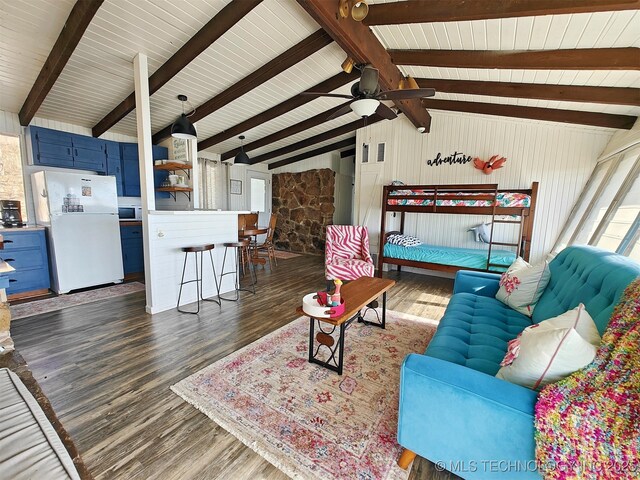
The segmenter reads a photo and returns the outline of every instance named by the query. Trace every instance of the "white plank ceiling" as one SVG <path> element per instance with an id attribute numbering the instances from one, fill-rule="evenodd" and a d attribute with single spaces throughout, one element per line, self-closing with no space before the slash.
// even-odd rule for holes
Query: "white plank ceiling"
<path id="1" fill-rule="evenodd" d="M 140 51 L 148 55 L 150 73 L 154 72 L 229 2 L 223 0 L 105 0 L 56 83 L 38 112 L 39 117 L 91 127 L 133 91 L 132 59 Z M 640 47 L 640 11 L 602 12 L 601 13 L 512 18 L 507 19 L 372 27 L 384 47 L 396 49 L 505 50 Z M 317 30 L 318 26 L 294 0 L 265 0 L 151 97 L 153 132 L 169 125 L 182 110 L 176 95 L 184 92 L 196 107 L 220 93 Z M 74 0 L 0 0 L 0 109 L 11 112 L 19 110 L 72 8 Z M 204 139 L 243 121 L 338 73 L 345 55 L 336 44 L 332 44 L 198 122 L 199 139 Z M 555 84 L 628 87 L 640 88 L 640 71 L 567 71 L 468 69 L 400 66 L 403 73 L 418 77 Z M 470 95 L 438 93 L 435 98 L 633 115 L 640 115 L 640 107 L 520 99 Z M 340 99 L 319 98 L 245 133 L 248 143 L 316 115 L 340 103 Z M 249 153 L 256 156 L 356 120 L 355 114 L 349 114 Z M 131 113 L 111 130 L 116 133 L 135 135 L 135 113 Z M 235 137 L 212 147 L 209 151 L 222 153 L 240 145 Z M 302 150 L 310 150 L 354 135 L 349 134 Z M 339 92 L 348 92 L 348 85 Z"/>

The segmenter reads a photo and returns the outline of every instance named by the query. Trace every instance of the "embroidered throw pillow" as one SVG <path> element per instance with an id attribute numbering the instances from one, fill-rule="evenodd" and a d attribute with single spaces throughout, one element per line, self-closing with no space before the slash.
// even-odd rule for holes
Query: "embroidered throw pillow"
<path id="1" fill-rule="evenodd" d="M 406 247 L 417 246 L 422 244 L 421 240 L 415 237 L 409 235 L 397 234 L 392 234 L 387 237 L 388 243 Z"/>
<path id="2" fill-rule="evenodd" d="M 595 323 L 582 304 L 563 314 L 528 327 L 515 339 L 509 342 L 508 350 L 501 364 L 502 368 L 497 372 L 496 377 L 528 388 L 537 389 L 566 377 L 589 364 L 594 358 L 601 340 Z"/>
<path id="3" fill-rule="evenodd" d="M 519 257 L 515 261 L 502 276 L 500 280 L 500 287 L 496 295 L 497 299 L 519 312 L 530 317 L 540 297 L 544 291 L 550 279 L 550 272 L 547 260 L 537 266 L 532 266 Z"/>

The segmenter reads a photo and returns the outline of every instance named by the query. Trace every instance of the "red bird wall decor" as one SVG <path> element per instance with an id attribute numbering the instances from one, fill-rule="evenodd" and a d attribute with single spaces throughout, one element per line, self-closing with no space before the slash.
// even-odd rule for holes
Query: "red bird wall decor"
<path id="1" fill-rule="evenodd" d="M 474 168 L 481 170 L 488 175 L 492 173 L 493 171 L 503 167 L 507 159 L 498 155 L 494 155 L 486 162 L 477 157 L 473 159 Z"/>

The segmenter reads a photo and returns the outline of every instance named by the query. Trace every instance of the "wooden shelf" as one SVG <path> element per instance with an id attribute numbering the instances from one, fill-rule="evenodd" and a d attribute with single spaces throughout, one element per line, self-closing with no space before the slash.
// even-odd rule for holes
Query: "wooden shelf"
<path id="1" fill-rule="evenodd" d="M 156 188 L 156 191 L 165 192 L 191 192 L 194 190 L 190 187 L 183 187 L 171 186 L 169 187 L 160 187 Z"/>
<path id="2" fill-rule="evenodd" d="M 181 170 L 190 170 L 193 168 L 192 164 L 188 164 L 175 162 L 170 162 L 158 165 L 154 165 L 154 170 L 164 170 L 168 171 Z"/>

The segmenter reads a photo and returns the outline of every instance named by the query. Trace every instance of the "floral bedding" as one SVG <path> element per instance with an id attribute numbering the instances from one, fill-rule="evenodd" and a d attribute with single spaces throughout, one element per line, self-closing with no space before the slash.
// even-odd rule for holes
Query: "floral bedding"
<path id="1" fill-rule="evenodd" d="M 497 207 L 522 208 L 526 208 L 530 206 L 530 196 L 526 194 L 514 192 L 499 192 L 496 198 L 498 203 Z M 436 206 L 456 206 L 481 207 L 492 206 L 492 200 L 486 200 L 464 199 L 465 196 L 474 195 L 474 193 L 466 192 L 459 192 L 455 195 L 462 197 L 459 199 L 436 200 Z M 427 206 L 433 205 L 433 200 L 421 198 L 419 199 L 398 199 L 388 198 L 388 205 L 404 205 Z M 389 196 L 410 195 L 425 195 L 425 190 L 396 190 L 391 192 Z"/>

